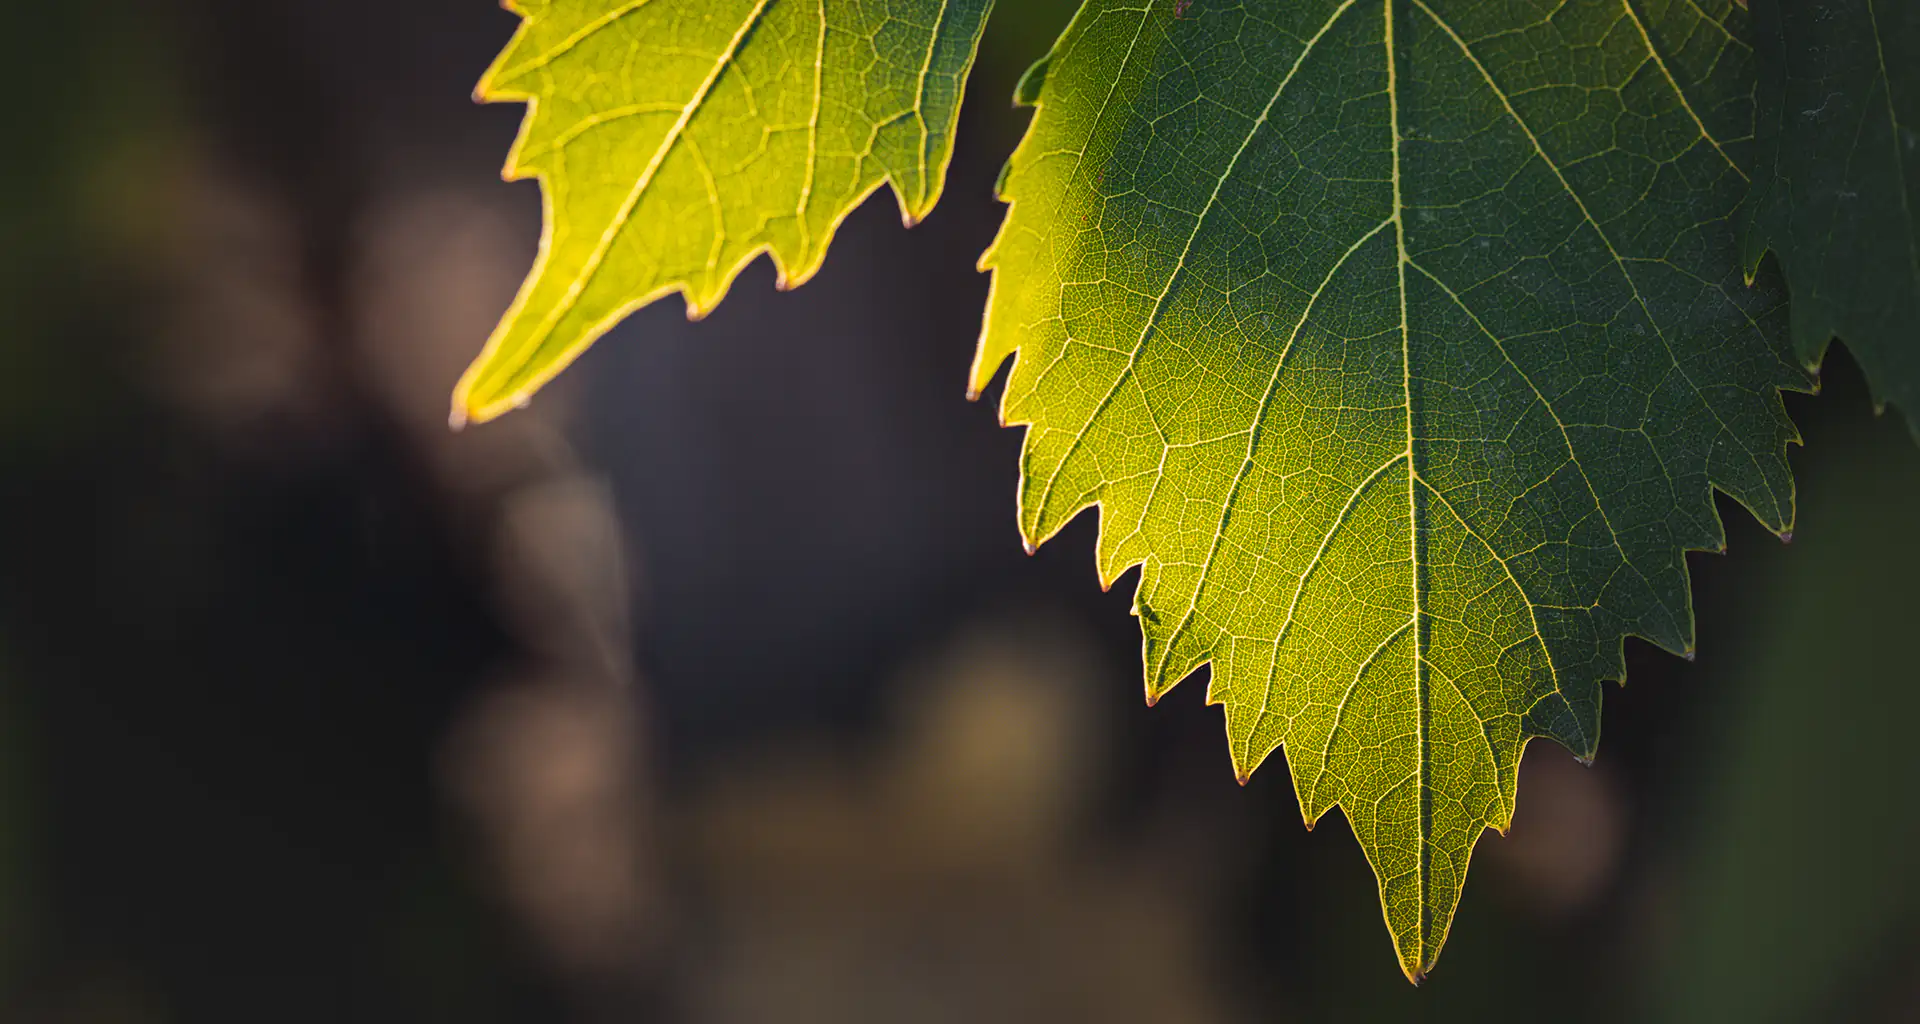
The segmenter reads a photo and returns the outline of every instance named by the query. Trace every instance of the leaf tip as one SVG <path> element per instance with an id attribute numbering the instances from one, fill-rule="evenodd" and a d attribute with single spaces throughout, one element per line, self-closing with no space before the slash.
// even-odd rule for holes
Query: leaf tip
<path id="1" fill-rule="evenodd" d="M 1243 770 L 1237 772 L 1235 777 L 1237 783 L 1244 788 L 1250 782 L 1250 773 Z"/>
<path id="2" fill-rule="evenodd" d="M 1681 656 L 1687 661 L 1691 663 L 1697 661 L 1697 653 L 1696 649 L 1690 646 L 1685 649 L 1681 652 Z"/>
<path id="3" fill-rule="evenodd" d="M 1037 106 L 1050 71 L 1053 54 L 1049 53 L 1026 70 L 1016 85 L 1012 104 L 1016 108 Z"/>
<path id="4" fill-rule="evenodd" d="M 1025 552 L 1030 557 L 1035 555 L 1037 551 L 1037 546 L 1029 539 L 1022 537 L 1022 545 Z"/>
<path id="5" fill-rule="evenodd" d="M 1794 531 L 1790 529 L 1786 529 L 1778 534 L 1780 541 L 1784 544 L 1792 544 L 1794 537 Z"/>
<path id="6" fill-rule="evenodd" d="M 1152 708 L 1156 706 L 1160 696 L 1150 689 L 1145 692 L 1145 703 L 1148 708 Z"/>
<path id="7" fill-rule="evenodd" d="M 510 409 L 518 407 L 511 398 L 495 395 L 482 396 L 476 393 L 476 368 L 469 368 L 466 374 L 456 386 L 452 394 L 448 418 L 449 430 L 456 432 L 462 431 L 468 427 L 486 423 L 500 416 Z"/>

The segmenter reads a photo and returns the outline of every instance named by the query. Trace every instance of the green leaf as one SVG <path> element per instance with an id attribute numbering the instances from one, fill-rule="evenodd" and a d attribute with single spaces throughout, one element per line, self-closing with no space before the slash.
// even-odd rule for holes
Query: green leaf
<path id="1" fill-rule="evenodd" d="M 1039 543 L 1088 506 L 1102 507 L 1096 568 L 1107 584 L 1136 564 L 1148 701 L 1211 662 L 1210 702 L 1223 704 L 1233 764 L 1242 778 L 1283 746 L 1307 823 L 1340 805 L 1376 872 L 1386 920 L 1405 972 L 1416 982 L 1436 961 L 1479 834 L 1511 821 L 1521 752 L 1531 736 L 1551 737 L 1586 759 L 1597 749 L 1602 679 L 1622 677 L 1625 634 L 1687 653 L 1694 638 L 1684 551 L 1724 546 L 1711 489 L 1724 489 L 1779 533 L 1791 529 L 1794 493 L 1784 447 L 1796 437 L 1777 392 L 1809 384 L 1786 350 L 1782 292 L 1771 279 L 1745 286 L 1731 217 L 1748 186 L 1738 163 L 1751 139 L 1751 52 L 1734 41 L 1745 15 L 1726 0 L 1601 2 L 1429 0 L 1089 0 L 1049 56 L 1034 121 L 1004 181 L 1011 212 L 984 264 L 995 276 L 972 387 L 977 392 L 1016 349 L 1002 404 L 1006 421 L 1026 425 L 1019 507 L 1023 535 Z"/>
<path id="2" fill-rule="evenodd" d="M 964 84 L 992 3 L 984 0 L 509 0 L 525 21 L 475 92 L 482 101 L 527 101 L 529 110 L 504 172 L 506 178 L 539 177 L 544 184 L 545 230 L 532 274 L 454 396 L 454 422 L 488 420 L 524 401 L 627 313 L 679 290 L 692 318 L 716 306 L 739 271 L 762 251 L 772 253 L 782 288 L 799 285 L 819 269 L 839 221 L 884 182 L 893 184 L 905 223 L 913 224 L 933 209 L 942 188 Z"/>
<path id="3" fill-rule="evenodd" d="M 1798 354 L 1816 367 L 1830 339 L 1840 336 L 1864 368 L 1878 404 L 1898 403 L 1920 440 L 1920 7 L 1908 0 L 1823 0 L 1819 3 L 1754 0 L 1754 39 L 1759 69 L 1758 149 L 1745 249 L 1750 268 L 1771 248 L 1782 262 L 1792 293 L 1792 337 Z"/>

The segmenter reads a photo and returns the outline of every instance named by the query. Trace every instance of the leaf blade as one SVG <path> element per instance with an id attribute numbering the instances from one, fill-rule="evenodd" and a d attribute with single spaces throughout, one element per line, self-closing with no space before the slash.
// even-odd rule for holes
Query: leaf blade
<path id="1" fill-rule="evenodd" d="M 1845 340 L 1866 373 L 1877 404 L 1897 403 L 1920 441 L 1920 252 L 1920 72 L 1920 17 L 1910 5 L 1851 0 L 1815 6 L 1754 0 L 1755 44 L 1759 66 L 1759 157 L 1749 202 L 1745 256 L 1754 268 L 1768 249 L 1778 254 L 1793 292 L 1792 332 L 1796 351 L 1808 365 L 1817 367 L 1831 338 Z"/>
<path id="2" fill-rule="evenodd" d="M 486 347 L 455 388 L 454 422 L 485 421 L 519 405 L 631 311 L 675 293 L 684 295 L 690 317 L 701 318 L 721 301 L 738 273 L 763 251 L 772 255 L 782 288 L 797 287 L 819 270 L 838 223 L 874 191 L 891 184 L 908 225 L 924 217 L 938 202 L 951 152 L 961 94 L 992 0 L 912 0 L 889 7 L 842 0 L 568 0 L 550 3 L 521 0 L 522 25 L 475 91 L 479 100 L 527 102 L 529 108 L 503 176 L 541 180 L 544 230 L 534 269 Z"/>
<path id="3" fill-rule="evenodd" d="M 996 274 L 971 386 L 976 390 L 1012 355 L 1002 419 L 1029 428 L 1022 453 L 1021 528 L 1029 542 L 1043 542 L 1084 509 L 1100 506 L 1097 566 L 1103 583 L 1141 564 L 1137 601 L 1149 701 L 1210 662 L 1209 703 L 1223 703 L 1236 775 L 1284 747 L 1307 822 L 1341 806 L 1374 867 L 1403 969 L 1417 981 L 1438 956 L 1479 831 L 1511 821 L 1520 755 L 1531 737 L 1548 736 L 1588 758 L 1598 742 L 1599 680 L 1621 676 L 1620 640 L 1640 634 L 1678 654 L 1693 643 L 1684 551 L 1722 544 L 1710 490 L 1731 492 L 1777 531 L 1791 526 L 1792 485 L 1783 450 L 1794 437 L 1777 392 L 1807 384 L 1784 355 L 1779 290 L 1745 290 L 1728 217 L 1742 194 L 1739 79 L 1720 60 L 1656 45 L 1699 28 L 1693 7 L 1524 4 L 1533 22 L 1456 0 L 1129 6 L 1092 0 L 1050 55 L 1033 126 L 1004 179 L 1009 217 L 982 265 Z"/>

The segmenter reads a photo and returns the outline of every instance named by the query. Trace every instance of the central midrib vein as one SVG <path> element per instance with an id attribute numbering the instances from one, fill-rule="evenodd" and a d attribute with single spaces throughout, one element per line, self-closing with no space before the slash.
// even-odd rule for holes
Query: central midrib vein
<path id="1" fill-rule="evenodd" d="M 1390 120 L 1392 215 L 1395 231 L 1407 445 L 1407 496 L 1409 515 L 1409 536 L 1413 682 L 1416 698 L 1414 779 L 1418 833 L 1415 847 L 1419 913 L 1416 939 L 1417 958 L 1409 973 L 1417 981 L 1424 972 L 1430 919 L 1428 895 L 1430 868 L 1427 811 L 1427 735 L 1429 708 L 1421 630 L 1421 554 L 1418 497 L 1418 468 L 1416 460 L 1411 372 L 1410 322 L 1408 318 L 1406 268 L 1408 263 L 1401 183 L 1400 124 L 1398 104 L 1393 1 L 1384 0 L 1384 40 Z"/>

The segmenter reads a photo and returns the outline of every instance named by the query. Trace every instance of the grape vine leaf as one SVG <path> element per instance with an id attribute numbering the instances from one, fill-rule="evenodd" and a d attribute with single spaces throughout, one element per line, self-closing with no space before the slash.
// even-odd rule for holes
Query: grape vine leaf
<path id="1" fill-rule="evenodd" d="M 1794 491 L 1784 449 L 1797 438 L 1778 391 L 1811 386 L 1789 351 L 1779 282 L 1744 283 L 1735 222 L 1752 141 L 1752 52 L 1735 41 L 1747 15 L 1726 0 L 1089 0 L 1020 91 L 1038 110 L 1001 183 L 1011 211 L 982 265 L 994 278 L 971 385 L 976 395 L 1014 353 L 1001 417 L 1024 426 L 1019 521 L 1029 545 L 1047 540 L 1083 509 L 1101 507 L 1096 570 L 1107 585 L 1135 564 L 1148 701 L 1210 662 L 1209 702 L 1223 704 L 1233 765 L 1242 779 L 1283 746 L 1307 824 L 1339 805 L 1376 873 L 1385 918 L 1406 975 L 1420 981 L 1442 947 L 1477 837 L 1511 822 L 1523 747 L 1543 735 L 1590 759 L 1599 740 L 1600 681 L 1621 678 L 1626 634 L 1690 654 L 1693 630 L 1685 550 L 1724 547 L 1711 489 L 1725 490 L 1777 533 L 1791 529 Z"/>
<path id="2" fill-rule="evenodd" d="M 523 23 L 475 90 L 481 101 L 525 101 L 529 108 L 503 174 L 509 180 L 532 176 L 542 180 L 546 224 L 534 269 L 482 353 L 459 382 L 453 400 L 455 423 L 488 420 L 522 403 L 629 312 L 678 290 L 692 318 L 717 306 L 740 270 L 762 251 L 772 253 L 782 288 L 798 286 L 819 269 L 839 221 L 881 185 L 891 182 L 908 225 L 930 213 L 942 190 L 963 90 L 993 0 L 507 0 Z"/>
<path id="3" fill-rule="evenodd" d="M 1810 365 L 1817 366 L 1831 337 L 1842 337 L 1864 369 L 1879 405 L 1891 401 L 1903 408 L 1916 439 L 1920 439 L 1920 5 L 1882 0 L 1822 0 L 1818 3 L 1753 0 L 1753 38 L 1759 73 L 1758 148 L 1744 248 L 1751 269 L 1770 248 L 1782 262 L 1792 294 L 1791 329 L 1796 351 Z"/>

